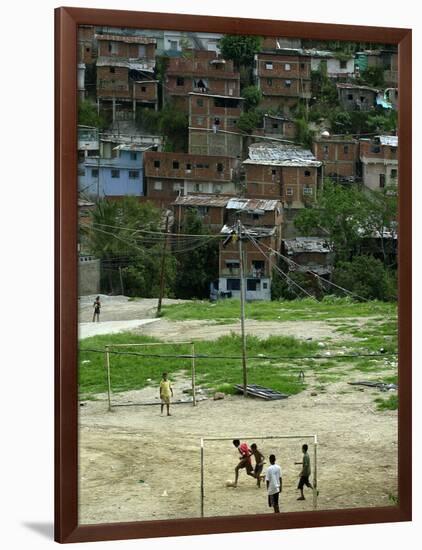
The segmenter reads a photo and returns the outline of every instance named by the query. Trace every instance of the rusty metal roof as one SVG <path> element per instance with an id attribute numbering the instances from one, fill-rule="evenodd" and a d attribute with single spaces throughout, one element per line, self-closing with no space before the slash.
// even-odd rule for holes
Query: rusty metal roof
<path id="1" fill-rule="evenodd" d="M 143 36 L 129 36 L 125 35 L 105 34 L 99 34 L 95 35 L 96 40 L 105 41 L 112 41 L 128 43 L 143 44 L 156 44 L 157 42 L 156 38 L 149 37 Z"/>
<path id="2" fill-rule="evenodd" d="M 192 206 L 205 206 L 218 207 L 225 208 L 230 199 L 230 196 L 214 195 L 197 195 L 194 194 L 190 195 L 178 196 L 176 200 L 171 205 L 178 206 L 183 206 L 187 207 Z"/>
<path id="3" fill-rule="evenodd" d="M 280 201 L 276 200 L 267 200 L 251 198 L 252 199 L 240 198 L 231 198 L 228 203 L 226 208 L 230 210 L 258 211 L 273 211 L 277 209 L 277 208 L 281 209 L 281 205 Z"/>
<path id="4" fill-rule="evenodd" d="M 242 164 L 254 164 L 280 166 L 299 166 L 318 167 L 323 164 L 316 159 L 312 152 L 299 146 L 264 142 L 259 142 L 249 146 L 249 159 L 245 160 Z"/>
<path id="5" fill-rule="evenodd" d="M 351 83 L 337 83 L 336 86 L 340 89 L 351 89 L 368 90 L 377 93 L 381 90 L 368 86 L 355 84 Z"/>

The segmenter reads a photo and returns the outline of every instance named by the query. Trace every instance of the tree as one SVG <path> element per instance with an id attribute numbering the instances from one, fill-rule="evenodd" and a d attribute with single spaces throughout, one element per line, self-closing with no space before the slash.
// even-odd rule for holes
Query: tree
<path id="1" fill-rule="evenodd" d="M 174 251 L 177 261 L 177 269 L 175 285 L 175 295 L 179 298 L 204 298 L 209 296 L 209 286 L 210 282 L 218 278 L 218 244 L 216 239 L 210 240 L 202 246 L 189 250 L 184 250 L 182 246 L 178 248 L 177 243 Z M 192 235 L 201 235 L 209 233 L 204 227 L 202 220 L 194 210 L 189 210 L 186 215 L 183 232 Z"/>
<path id="2" fill-rule="evenodd" d="M 241 113 L 238 120 L 237 124 L 237 128 L 241 131 L 250 134 L 257 127 L 261 125 L 262 121 L 262 115 L 258 112 L 254 110 L 249 110 L 251 111 Z"/>
<path id="3" fill-rule="evenodd" d="M 235 67 L 238 68 L 241 66 L 253 66 L 254 55 L 261 50 L 261 44 L 262 40 L 261 37 L 249 35 L 224 35 L 221 39 L 219 45 L 223 58 L 233 60 Z"/>
<path id="4" fill-rule="evenodd" d="M 381 261 L 371 256 L 360 255 L 355 257 L 349 262 L 339 262 L 336 266 L 333 273 L 333 282 L 338 285 L 346 288 L 361 297 L 367 299 L 390 300 L 395 300 L 397 296 L 396 281 L 395 273 L 385 269 Z"/>
<path id="5" fill-rule="evenodd" d="M 83 100 L 78 103 L 78 124 L 103 129 L 107 126 L 106 121 L 104 117 L 99 115 L 97 111 L 97 107 L 89 100 Z"/>
<path id="6" fill-rule="evenodd" d="M 318 194 L 316 203 L 313 207 L 302 210 L 295 220 L 295 225 L 303 235 L 320 235 L 325 236 L 335 251 L 338 260 L 349 260 L 356 251 L 362 237 L 362 231 L 367 215 L 368 204 L 365 199 L 364 194 L 355 187 L 343 187 L 326 178 L 323 188 Z"/>
<path id="7" fill-rule="evenodd" d="M 384 72 L 384 68 L 375 66 L 369 66 L 361 72 L 359 80 L 360 83 L 366 85 L 378 88 L 383 88 L 385 85 Z"/>
<path id="8" fill-rule="evenodd" d="M 242 96 L 244 99 L 244 107 L 246 111 L 254 109 L 258 106 L 262 98 L 262 93 L 260 89 L 256 86 L 252 86 L 245 87 L 242 91 Z"/>
<path id="9" fill-rule="evenodd" d="M 104 288 L 109 292 L 121 291 L 120 276 L 121 271 L 124 283 L 125 294 L 129 296 L 137 296 L 152 297 L 158 295 L 160 264 L 160 260 L 163 248 L 164 238 L 160 237 L 161 227 L 161 218 L 159 210 L 150 203 L 140 203 L 136 197 L 128 197 L 120 202 L 112 201 L 105 199 L 99 201 L 91 215 L 91 228 L 88 235 L 90 251 L 101 259 Z M 169 254 L 165 265 L 168 290 L 171 290 L 174 278 L 174 258 Z"/>

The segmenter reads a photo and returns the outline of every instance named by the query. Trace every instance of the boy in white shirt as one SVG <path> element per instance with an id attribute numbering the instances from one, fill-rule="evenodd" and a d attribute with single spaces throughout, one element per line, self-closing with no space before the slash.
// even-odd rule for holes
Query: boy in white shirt
<path id="1" fill-rule="evenodd" d="M 275 513 L 280 513 L 279 504 L 279 495 L 282 490 L 282 475 L 280 466 L 276 462 L 276 458 L 273 454 L 269 456 L 270 465 L 267 470 L 266 475 L 266 483 L 268 496 L 268 500 L 269 506 L 274 508 Z"/>

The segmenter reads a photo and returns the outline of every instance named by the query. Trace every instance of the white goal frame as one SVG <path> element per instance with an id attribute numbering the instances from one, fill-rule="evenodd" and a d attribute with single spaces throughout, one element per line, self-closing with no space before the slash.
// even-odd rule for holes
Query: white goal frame
<path id="1" fill-rule="evenodd" d="M 318 441 L 317 434 L 308 435 L 286 435 L 246 436 L 239 437 L 237 434 L 236 438 L 244 441 L 249 440 L 285 439 L 312 439 L 314 450 L 313 481 L 313 509 L 316 510 L 317 506 L 318 493 L 317 486 L 317 455 Z M 205 449 L 205 443 L 208 441 L 233 441 L 234 437 L 202 437 L 200 441 L 200 472 L 201 476 L 200 483 L 200 503 L 201 517 L 204 517 L 204 511 L 205 489 L 204 484 L 205 478 L 204 471 Z"/>
<path id="2" fill-rule="evenodd" d="M 183 341 L 181 342 L 169 342 L 133 343 L 111 344 L 105 346 L 105 368 L 107 372 L 108 405 L 108 411 L 111 412 L 113 406 L 117 407 L 138 405 L 139 406 L 144 405 L 140 403 L 136 404 L 123 404 L 113 405 L 112 402 L 111 372 L 110 359 L 110 355 L 112 355 L 112 349 L 116 348 L 133 347 L 160 346 L 190 345 L 191 354 L 184 354 L 181 358 L 191 358 L 191 373 L 192 395 L 192 405 L 196 407 L 196 375 L 195 352 L 195 346 L 193 341 Z M 180 402 L 176 402 L 173 404 L 177 404 Z"/>

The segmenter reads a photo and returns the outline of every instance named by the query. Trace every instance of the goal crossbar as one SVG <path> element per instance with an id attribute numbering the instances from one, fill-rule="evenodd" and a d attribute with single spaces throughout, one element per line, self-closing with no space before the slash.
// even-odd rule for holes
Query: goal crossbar
<path id="1" fill-rule="evenodd" d="M 317 453 L 318 441 L 317 434 L 295 435 L 288 435 L 244 436 L 237 436 L 236 439 L 247 440 L 263 440 L 286 439 L 313 439 L 314 453 L 313 480 L 313 509 L 317 510 L 317 499 L 318 495 L 317 484 Z M 200 483 L 200 499 L 201 517 L 204 517 L 205 482 L 204 470 L 205 452 L 205 443 L 215 441 L 233 441 L 234 437 L 200 437 L 200 472 L 201 476 Z"/>
<path id="2" fill-rule="evenodd" d="M 123 404 L 112 404 L 111 395 L 112 397 L 111 377 L 110 354 L 113 353 L 111 348 L 135 347 L 158 346 L 166 346 L 187 345 L 191 345 L 191 354 L 186 357 L 191 359 L 191 373 L 192 395 L 192 405 L 196 407 L 196 375 L 195 371 L 196 367 L 195 362 L 195 346 L 193 341 L 178 341 L 176 342 L 162 342 L 140 343 L 131 343 L 111 344 L 105 345 L 105 366 L 107 373 L 108 404 L 108 411 L 111 412 L 113 406 L 117 407 L 143 405 L 149 405 L 152 403 L 140 404 L 131 403 Z M 180 404 L 183 402 L 179 401 L 173 404 Z"/>

